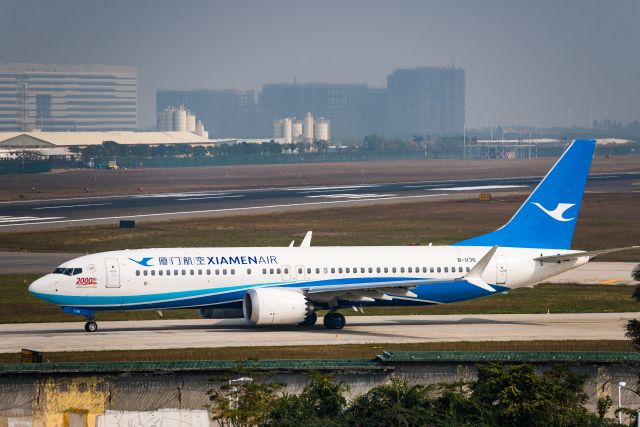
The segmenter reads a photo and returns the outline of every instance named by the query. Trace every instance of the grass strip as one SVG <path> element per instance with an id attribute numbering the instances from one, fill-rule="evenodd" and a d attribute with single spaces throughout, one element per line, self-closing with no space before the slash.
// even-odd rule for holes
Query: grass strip
<path id="1" fill-rule="evenodd" d="M 200 360 L 234 360 L 311 359 L 371 359 L 385 351 L 463 351 L 486 352 L 542 352 L 559 351 L 582 352 L 634 352 L 634 347 L 630 342 L 622 340 L 586 340 L 556 341 L 542 340 L 540 341 L 509 341 L 421 343 L 399 344 L 359 344 L 341 345 L 240 347 L 171 349 L 63 352 L 47 352 L 44 356 L 45 362 L 104 362 L 127 361 L 177 361 Z M 20 363 L 20 353 L 0 353 L 0 363 Z"/>

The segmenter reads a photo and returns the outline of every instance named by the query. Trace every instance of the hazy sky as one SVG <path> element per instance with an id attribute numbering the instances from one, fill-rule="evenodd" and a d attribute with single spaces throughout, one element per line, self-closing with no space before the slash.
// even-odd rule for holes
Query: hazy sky
<path id="1" fill-rule="evenodd" d="M 134 65 L 138 67 L 140 126 L 155 124 L 155 90 L 159 88 L 259 89 L 264 83 L 301 81 L 306 82 L 362 82 L 382 87 L 393 68 L 423 66 L 448 66 L 454 62 L 466 70 L 466 110 L 468 126 L 524 124 L 538 126 L 567 125 L 571 109 L 573 125 L 587 125 L 591 103 L 595 120 L 608 117 L 626 122 L 640 118 L 640 0 L 589 0 L 419 1 L 329 0 L 182 1 L 0 0 L 0 62 Z"/>

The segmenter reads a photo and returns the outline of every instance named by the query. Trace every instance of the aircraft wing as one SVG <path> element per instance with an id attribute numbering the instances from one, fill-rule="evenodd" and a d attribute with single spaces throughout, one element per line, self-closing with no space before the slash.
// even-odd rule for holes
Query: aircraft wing
<path id="1" fill-rule="evenodd" d="M 561 255 L 544 256 L 538 257 L 534 259 L 535 261 L 546 262 L 564 262 L 583 257 L 589 257 L 590 260 L 600 255 L 617 252 L 635 249 L 640 248 L 640 246 L 629 246 L 631 247 L 616 248 L 599 250 L 589 251 L 585 251 L 577 252 Z"/>
<path id="2" fill-rule="evenodd" d="M 496 289 L 487 283 L 482 279 L 482 275 L 497 249 L 495 245 L 482 257 L 466 275 L 452 279 L 412 279 L 396 281 L 378 281 L 351 283 L 323 286 L 312 286 L 304 289 L 309 297 L 316 296 L 330 297 L 350 301 L 372 302 L 377 299 L 386 300 L 390 300 L 397 296 L 406 297 L 417 297 L 417 295 L 409 290 L 421 285 L 441 283 L 450 283 L 453 281 L 464 281 L 490 292 L 496 292 Z"/>

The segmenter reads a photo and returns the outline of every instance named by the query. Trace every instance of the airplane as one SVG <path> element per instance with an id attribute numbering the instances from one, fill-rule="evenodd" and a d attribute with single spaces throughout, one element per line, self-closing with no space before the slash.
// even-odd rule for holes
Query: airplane
<path id="1" fill-rule="evenodd" d="M 405 306 L 445 304 L 502 293 L 538 282 L 584 264 L 601 254 L 637 248 L 638 246 L 590 251 L 570 250 L 571 243 L 595 146 L 595 140 L 574 140 L 510 220 L 497 230 L 447 246 L 312 247 L 310 231 L 300 246 L 276 247 L 162 248 L 109 251 L 80 257 L 61 264 L 54 272 L 36 280 L 29 287 L 29 293 L 62 308 L 63 312 L 84 317 L 86 332 L 97 332 L 96 313 L 107 310 L 155 310 L 195 308 L 203 318 L 243 317 L 251 325 L 314 325 L 317 320 L 316 310 L 328 310 L 323 321 L 327 329 L 342 329 L 347 322 L 339 309 L 352 308 L 358 311 L 367 306 Z"/>

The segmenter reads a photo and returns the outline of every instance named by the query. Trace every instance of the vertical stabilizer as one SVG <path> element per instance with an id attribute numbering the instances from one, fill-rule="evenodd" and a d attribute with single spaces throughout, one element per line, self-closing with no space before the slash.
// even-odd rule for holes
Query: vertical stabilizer
<path id="1" fill-rule="evenodd" d="M 568 148 L 511 219 L 503 226 L 496 231 L 456 243 L 461 246 L 490 246 L 559 249 L 569 249 L 570 247 L 591 162 L 595 148 L 595 140 L 575 140 Z"/>

